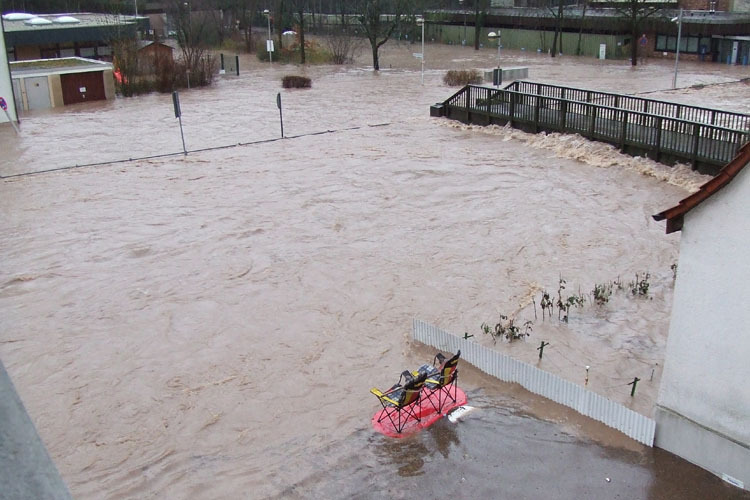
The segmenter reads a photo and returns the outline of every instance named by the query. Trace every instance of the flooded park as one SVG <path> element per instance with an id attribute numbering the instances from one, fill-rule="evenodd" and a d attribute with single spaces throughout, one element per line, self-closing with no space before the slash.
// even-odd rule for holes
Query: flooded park
<path id="1" fill-rule="evenodd" d="M 401 371 L 433 360 L 434 350 L 411 340 L 412 319 L 419 318 L 531 363 L 542 340 L 550 342 L 540 367 L 583 385 L 589 365 L 588 387 L 649 417 L 656 399 L 668 328 L 680 233 L 668 235 L 650 216 L 673 205 L 708 179 L 684 166 L 668 167 L 576 136 L 529 134 L 508 128 L 470 126 L 429 115 L 429 107 L 458 91 L 441 81 L 447 69 L 489 69 L 498 63 L 496 50 L 427 44 L 424 85 L 416 45 L 393 42 L 382 47 L 380 72 L 373 72 L 365 49 L 352 65 L 298 67 L 240 57 L 240 76 L 219 77 L 213 87 L 180 92 L 186 156 L 170 95 L 153 94 L 22 114 L 19 136 L 9 127 L 0 129 L 3 157 L 0 161 L 0 356 L 41 437 L 74 498 L 413 498 L 417 496 L 467 498 L 750 498 L 713 475 L 663 450 L 647 447 L 572 411 L 460 364 L 460 383 L 475 410 L 455 424 L 444 419 L 418 435 L 396 440 L 374 433 L 369 420 L 380 406 L 368 389 L 393 385 Z M 528 66 L 530 80 L 750 113 L 748 69 L 717 64 L 681 63 L 677 90 L 671 90 L 673 62 L 651 60 L 634 68 L 625 62 L 508 51 L 501 55 L 502 66 Z M 560 282 L 587 297 L 596 284 L 630 281 L 649 273 L 649 297 L 615 293 L 609 304 L 571 309 L 568 323 L 534 314 L 543 290 L 556 295 Z M 502 314 L 534 322 L 530 337 L 513 343 L 495 342 L 479 328 Z M 282 90 L 282 76 L 301 73 L 313 79 L 311 89 Z M 281 93 L 285 138 L 281 140 L 276 95 Z M 634 397 L 627 382 L 642 379 Z"/>

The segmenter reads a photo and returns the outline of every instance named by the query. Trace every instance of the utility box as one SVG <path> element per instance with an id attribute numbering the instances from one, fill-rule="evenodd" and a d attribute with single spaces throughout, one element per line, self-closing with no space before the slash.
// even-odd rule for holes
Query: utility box
<path id="1" fill-rule="evenodd" d="M 485 81 L 491 81 L 493 85 L 499 85 L 503 82 L 507 82 L 524 79 L 528 78 L 528 67 L 511 67 L 507 68 L 500 68 L 500 71 L 496 68 L 490 71 L 485 71 L 484 76 Z"/>

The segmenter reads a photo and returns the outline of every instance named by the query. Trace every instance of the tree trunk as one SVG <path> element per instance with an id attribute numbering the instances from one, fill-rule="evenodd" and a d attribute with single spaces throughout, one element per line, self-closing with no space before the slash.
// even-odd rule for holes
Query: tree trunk
<path id="1" fill-rule="evenodd" d="M 582 14 L 580 22 L 580 26 L 577 44 L 576 55 L 579 56 L 581 55 L 582 35 L 587 6 L 587 2 L 584 1 Z"/>
<path id="2" fill-rule="evenodd" d="M 371 41 L 372 48 L 373 62 L 373 66 L 375 71 L 379 71 L 379 64 L 378 47 L 376 42 L 372 40 Z"/>
<path id="3" fill-rule="evenodd" d="M 475 4 L 475 18 L 474 22 L 475 26 L 474 47 L 475 50 L 479 50 L 481 26 L 479 12 L 479 2 L 482 0 L 474 0 Z"/>
<path id="4" fill-rule="evenodd" d="M 299 20 L 300 20 L 299 26 L 300 34 L 299 32 L 300 48 L 300 60 L 301 64 L 306 64 L 305 41 L 305 37 L 304 14 L 301 4 L 298 9 Z"/>
<path id="5" fill-rule="evenodd" d="M 638 44 L 637 40 L 638 40 L 637 36 L 638 30 L 636 25 L 633 25 L 632 29 L 631 38 L 631 66 L 637 66 L 638 50 Z"/>

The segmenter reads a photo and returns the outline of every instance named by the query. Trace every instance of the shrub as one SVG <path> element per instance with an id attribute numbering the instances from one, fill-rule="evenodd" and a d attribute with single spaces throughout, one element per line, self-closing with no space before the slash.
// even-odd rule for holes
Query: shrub
<path id="1" fill-rule="evenodd" d="M 282 82 L 283 88 L 311 88 L 311 79 L 307 77 L 291 75 L 283 76 Z"/>
<path id="2" fill-rule="evenodd" d="M 464 86 L 470 84 L 479 84 L 482 82 L 482 78 L 478 70 L 449 70 L 443 80 L 446 85 L 451 86 Z"/>

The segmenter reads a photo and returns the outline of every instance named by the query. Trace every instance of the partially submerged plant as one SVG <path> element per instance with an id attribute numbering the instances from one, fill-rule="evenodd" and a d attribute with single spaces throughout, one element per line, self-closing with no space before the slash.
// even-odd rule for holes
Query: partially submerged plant
<path id="1" fill-rule="evenodd" d="M 611 296 L 613 288 L 613 283 L 607 284 L 595 284 L 594 288 L 592 292 L 593 299 L 596 304 L 601 306 L 608 302 Z"/>
<path id="2" fill-rule="evenodd" d="M 634 295 L 644 296 L 648 295 L 650 274 L 647 271 L 642 277 L 637 272 L 635 276 L 635 281 L 630 282 L 628 286 L 633 296 Z"/>
<path id="3" fill-rule="evenodd" d="M 443 78 L 444 83 L 449 86 L 465 86 L 469 84 L 480 84 L 482 80 L 481 74 L 476 70 L 449 70 Z"/>
<path id="4" fill-rule="evenodd" d="M 526 321 L 523 325 L 523 330 L 516 325 L 515 324 L 515 320 L 500 313 L 500 320 L 493 328 L 484 322 L 480 328 L 484 334 L 489 334 L 493 337 L 493 341 L 496 342 L 498 338 L 503 338 L 509 342 L 529 336 L 532 330 L 532 321 Z"/>
<path id="5" fill-rule="evenodd" d="M 311 88 L 311 80 L 309 77 L 293 75 L 288 75 L 283 77 L 282 84 L 283 88 Z"/>
<path id="6" fill-rule="evenodd" d="M 554 306 L 551 300 L 549 293 L 543 290 L 542 295 L 540 302 L 540 306 L 542 310 L 543 314 L 543 321 L 545 316 L 545 312 L 546 310 L 550 317 L 550 319 Z"/>

